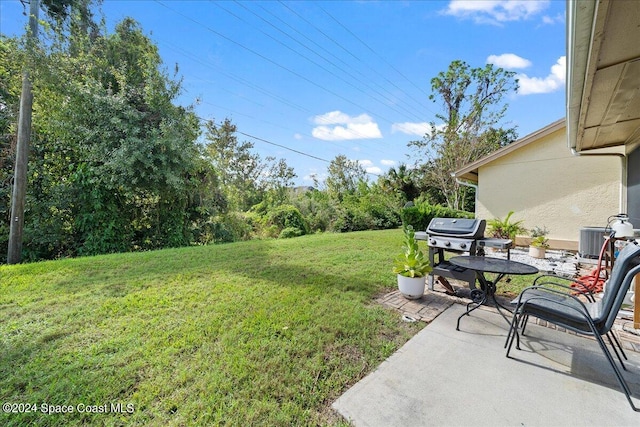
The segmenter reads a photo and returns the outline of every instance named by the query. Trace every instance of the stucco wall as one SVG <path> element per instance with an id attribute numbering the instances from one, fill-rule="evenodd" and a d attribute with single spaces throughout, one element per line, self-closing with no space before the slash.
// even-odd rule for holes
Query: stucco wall
<path id="1" fill-rule="evenodd" d="M 511 152 L 478 169 L 479 177 L 476 211 L 477 216 L 484 219 L 503 218 L 511 209 L 515 212 L 512 218 L 516 220 L 524 220 L 524 226 L 528 229 L 545 226 L 549 231 L 548 239 L 558 247 L 576 250 L 581 226 L 607 226 L 607 217 L 619 213 L 621 172 L 621 162 L 618 157 L 586 156 L 573 156 L 567 147 L 566 127 L 558 131 Z"/>

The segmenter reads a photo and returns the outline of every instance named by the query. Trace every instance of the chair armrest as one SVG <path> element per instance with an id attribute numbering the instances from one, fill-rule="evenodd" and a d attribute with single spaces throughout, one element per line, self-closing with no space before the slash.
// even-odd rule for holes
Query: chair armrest
<path id="1" fill-rule="evenodd" d="M 565 298 L 569 298 L 573 299 L 586 309 L 585 303 L 578 298 L 580 296 L 586 296 L 587 302 L 591 303 L 595 302 L 590 295 L 579 293 L 577 296 L 565 291 L 568 290 L 572 290 L 573 288 L 553 283 L 549 283 L 555 287 L 548 287 L 541 284 L 529 286 L 521 291 L 517 299 L 512 302 L 516 304 L 516 310 L 522 305 L 531 300 L 540 299 L 551 300 L 557 303 L 561 301 L 560 299 L 552 297 L 555 295 Z"/>
<path id="2" fill-rule="evenodd" d="M 595 302 L 595 298 L 593 292 L 589 289 L 585 283 L 577 279 L 569 277 L 561 276 L 553 274 L 544 274 L 537 277 L 536 278 L 531 286 L 537 286 L 544 287 L 548 285 L 569 290 L 577 294 L 584 295 L 589 302 Z M 547 280 L 550 278 L 556 280 L 568 282 L 573 283 L 580 285 L 580 288 L 575 288 L 569 285 L 562 284 L 552 280 Z M 543 282 L 540 282 L 541 279 L 547 279 Z"/>
<path id="3" fill-rule="evenodd" d="M 586 331 L 572 323 L 569 312 L 573 312 L 583 318 L 587 325 L 593 335 L 601 334 L 596 327 L 595 322 L 584 303 L 576 296 L 549 289 L 545 289 L 550 293 L 555 293 L 563 295 L 563 299 L 556 299 L 551 296 L 545 296 L 539 293 L 518 304 L 517 312 L 527 315 L 532 314 L 557 325 L 561 326 L 579 333 L 585 333 Z M 535 303 L 542 301 L 547 302 L 546 306 Z M 576 304 L 569 303 L 570 300 L 574 300 Z M 527 308 L 532 305 L 532 310 Z M 546 317 L 544 312 L 547 313 Z"/>
<path id="4" fill-rule="evenodd" d="M 531 286 L 524 289 L 520 294 L 517 302 L 516 311 L 525 309 L 527 304 L 540 300 L 546 301 L 559 306 L 568 307 L 586 317 L 592 324 L 592 320 L 589 311 L 582 300 L 577 296 L 552 288 L 547 288 L 540 286 Z M 578 303 L 581 310 L 579 310 L 574 306 L 566 303 L 561 299 L 553 298 L 553 295 L 558 295 L 564 298 L 569 298 Z M 528 297 L 527 293 L 533 294 Z"/>

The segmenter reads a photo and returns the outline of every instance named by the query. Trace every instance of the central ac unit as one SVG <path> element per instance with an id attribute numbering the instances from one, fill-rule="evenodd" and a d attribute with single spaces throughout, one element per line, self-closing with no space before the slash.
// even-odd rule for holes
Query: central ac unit
<path id="1" fill-rule="evenodd" d="M 584 227 L 580 229 L 579 246 L 579 255 L 584 258 L 589 258 L 596 259 L 598 258 L 602 247 L 605 241 L 605 237 L 607 236 L 607 228 L 603 227 Z"/>

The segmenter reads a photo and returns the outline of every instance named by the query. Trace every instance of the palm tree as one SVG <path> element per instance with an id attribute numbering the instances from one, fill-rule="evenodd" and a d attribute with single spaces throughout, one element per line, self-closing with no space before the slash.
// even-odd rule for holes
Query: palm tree
<path id="1" fill-rule="evenodd" d="M 399 194 L 403 197 L 405 201 L 412 201 L 420 195 L 420 191 L 415 182 L 415 170 L 410 168 L 406 164 L 402 163 L 396 168 L 390 168 L 388 172 L 381 177 L 381 186 L 385 190 Z"/>

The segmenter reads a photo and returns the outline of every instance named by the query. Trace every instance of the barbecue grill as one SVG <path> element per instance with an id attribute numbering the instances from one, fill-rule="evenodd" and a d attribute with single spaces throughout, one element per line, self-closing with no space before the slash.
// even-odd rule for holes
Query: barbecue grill
<path id="1" fill-rule="evenodd" d="M 416 233 L 416 237 L 426 240 L 429 248 L 429 260 L 433 270 L 428 277 L 429 290 L 433 290 L 435 277 L 452 293 L 453 289 L 444 278 L 451 278 L 462 281 L 467 282 L 471 291 L 476 289 L 475 282 L 476 278 L 475 271 L 454 265 L 445 260 L 444 251 L 451 252 L 458 254 L 484 255 L 484 248 L 489 247 L 509 250 L 514 242 L 508 239 L 484 238 L 484 233 L 487 221 L 478 219 L 450 218 L 433 218 L 430 222 L 425 233 Z"/>

